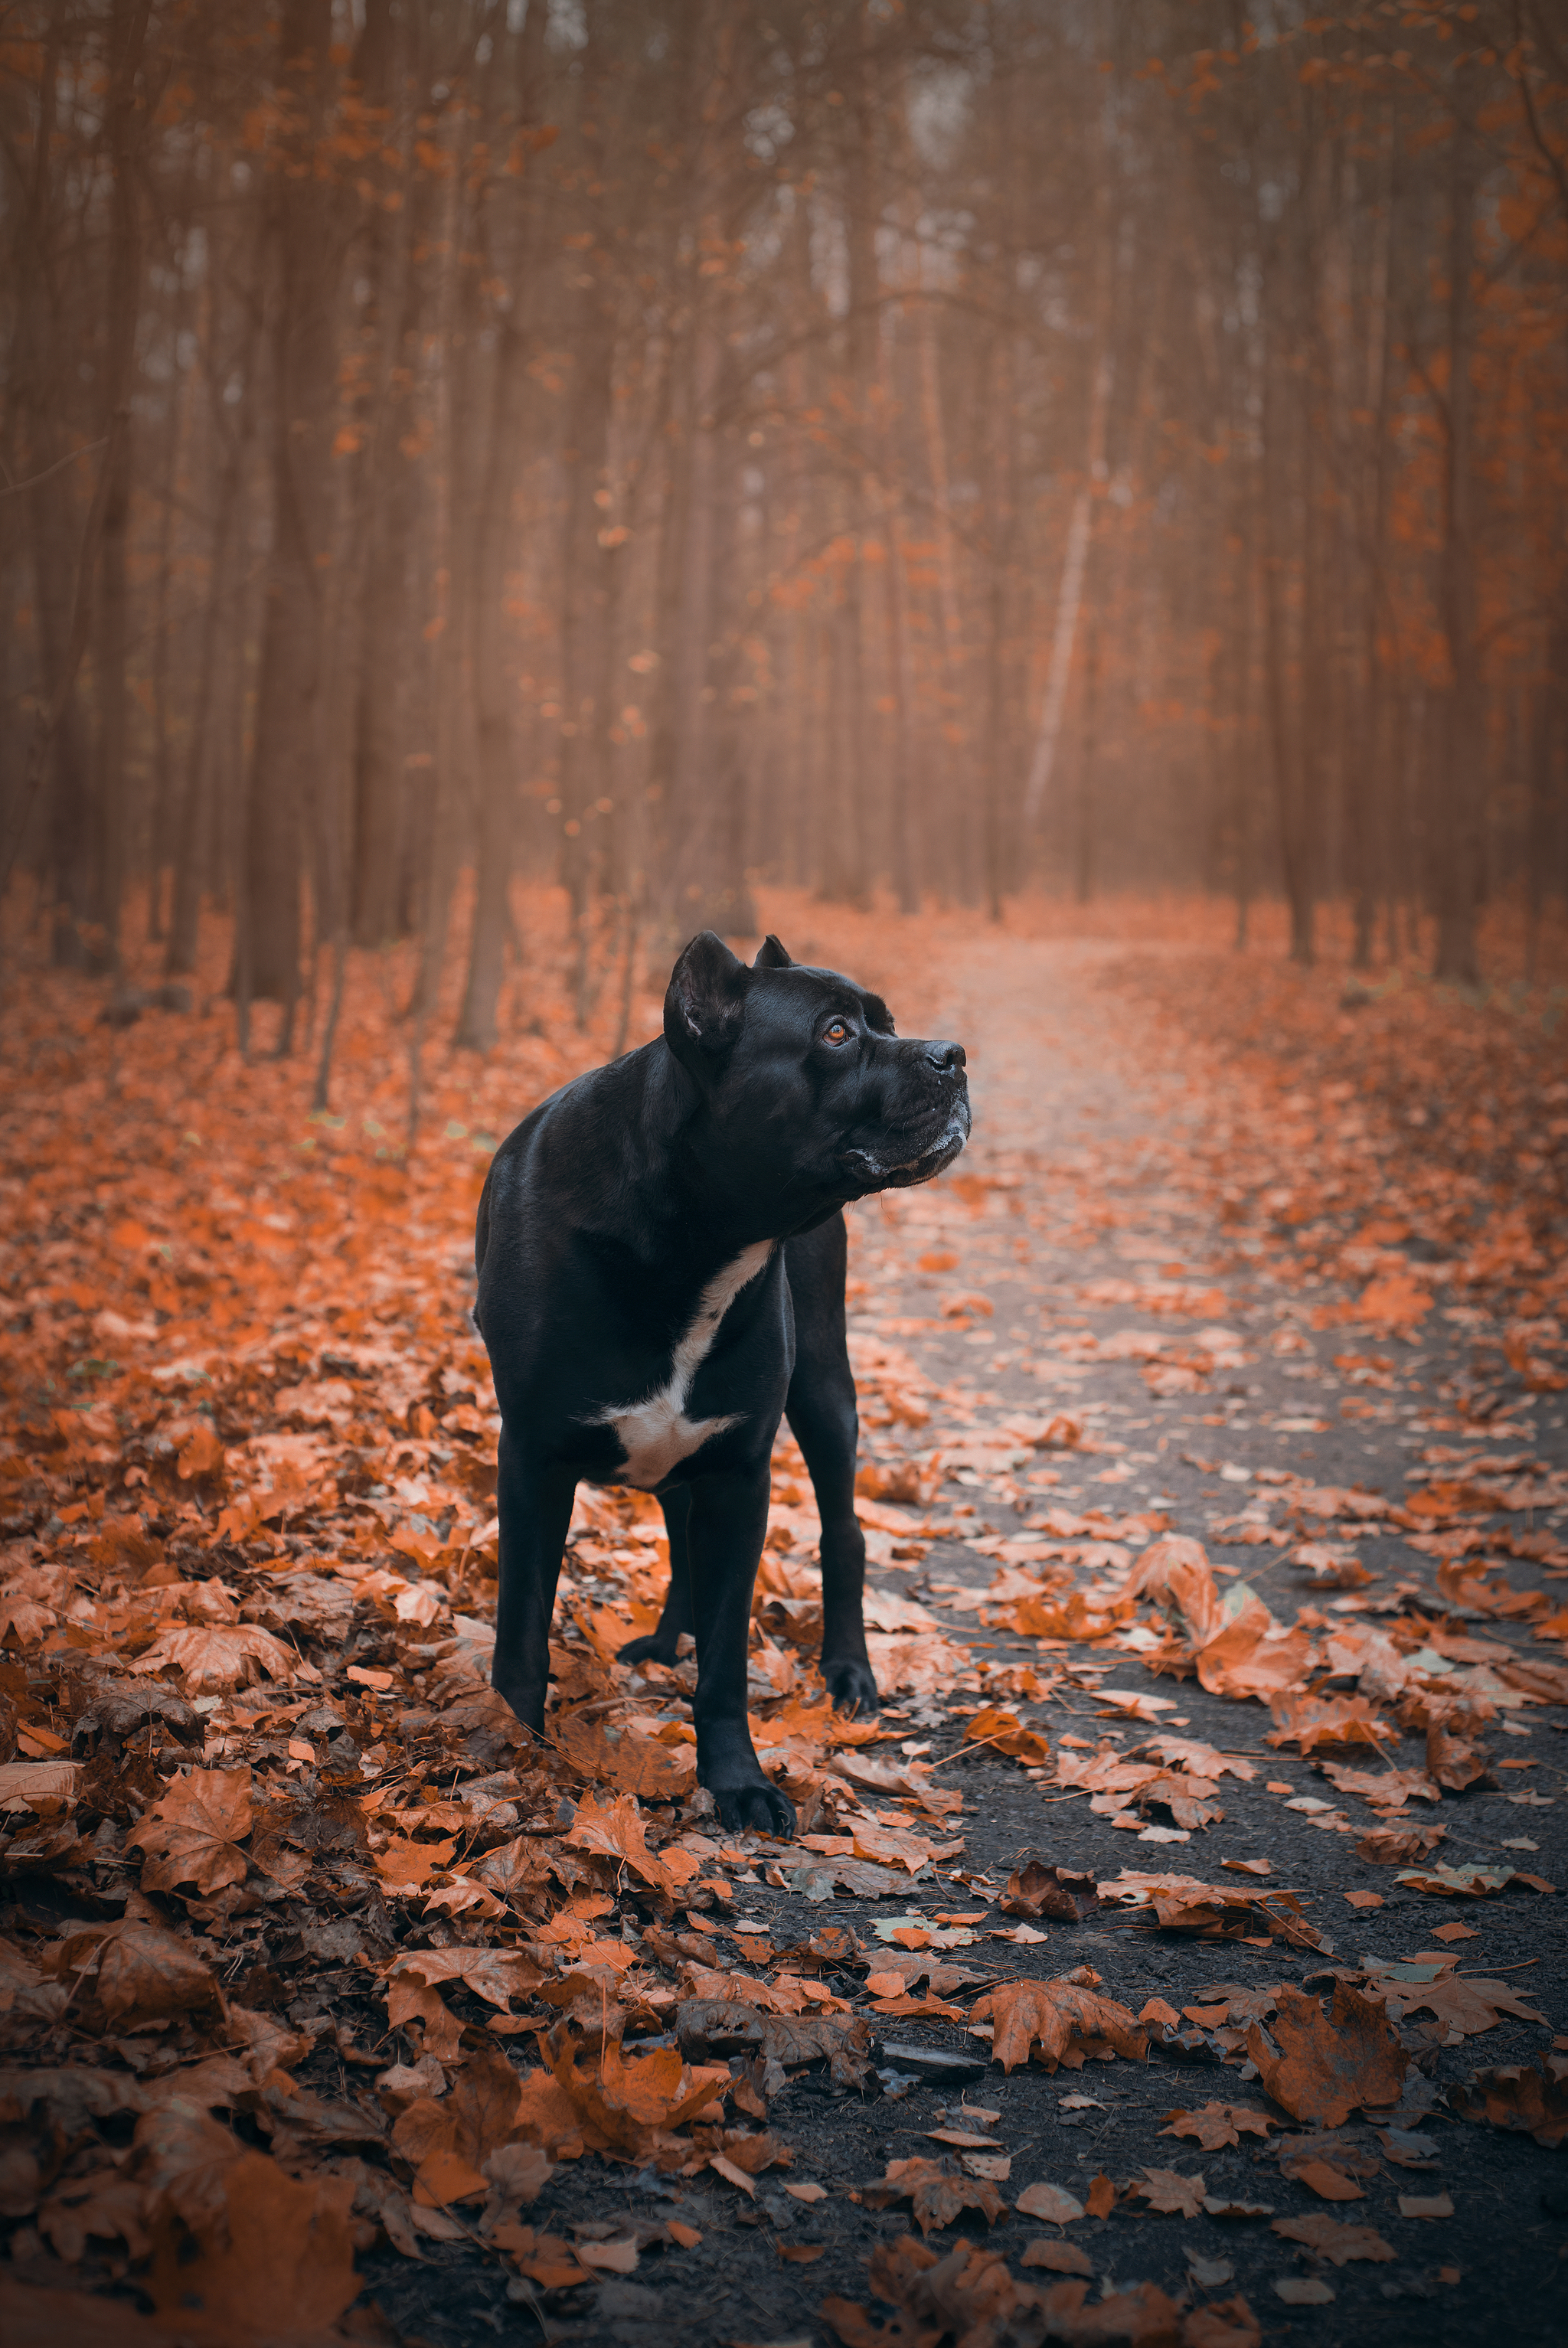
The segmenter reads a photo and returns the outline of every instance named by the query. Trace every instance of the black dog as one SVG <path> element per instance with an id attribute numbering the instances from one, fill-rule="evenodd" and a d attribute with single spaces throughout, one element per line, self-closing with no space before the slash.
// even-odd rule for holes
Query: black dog
<path id="1" fill-rule="evenodd" d="M 931 1179 L 959 1153 L 971 1129 L 964 1049 L 952 1042 L 898 1041 L 883 1002 L 835 973 L 797 966 L 771 936 L 749 970 L 710 932 L 680 954 L 665 996 L 664 1036 L 564 1087 L 515 1128 L 493 1159 L 477 1215 L 478 1323 L 489 1350 L 502 1422 L 499 1457 L 500 1585 L 493 1682 L 526 1725 L 543 1731 L 552 1609 L 577 1482 L 634 1485 L 659 1495 L 668 1529 L 672 1581 L 657 1632 L 622 1649 L 622 1659 L 674 1662 L 683 1631 L 696 1638 L 697 1770 L 729 1828 L 792 1834 L 795 1812 L 762 1775 L 747 1728 L 747 1649 L 753 1586 L 768 1522 L 770 1451 L 784 1411 L 810 1469 L 821 1519 L 824 1677 L 839 1706 L 877 1705 L 861 1614 L 865 1545 L 852 1509 L 858 1419 L 845 1334 L 846 1201 Z"/>

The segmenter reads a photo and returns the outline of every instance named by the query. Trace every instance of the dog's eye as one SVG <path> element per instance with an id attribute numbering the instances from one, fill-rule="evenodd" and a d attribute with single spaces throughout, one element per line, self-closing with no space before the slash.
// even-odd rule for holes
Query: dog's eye
<path id="1" fill-rule="evenodd" d="M 835 1046 L 841 1045 L 851 1040 L 851 1032 L 847 1023 L 840 1018 L 830 1023 L 824 1032 L 823 1040 Z"/>

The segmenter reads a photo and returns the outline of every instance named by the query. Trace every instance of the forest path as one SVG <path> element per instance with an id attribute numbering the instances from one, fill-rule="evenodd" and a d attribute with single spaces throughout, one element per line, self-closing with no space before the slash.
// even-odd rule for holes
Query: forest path
<path id="1" fill-rule="evenodd" d="M 1249 1078 L 1143 1022 L 1122 981 L 1127 948 L 1002 938 L 975 942 L 931 980 L 943 1007 L 937 1028 L 970 1049 L 975 1121 L 971 1147 L 944 1182 L 868 1204 L 851 1217 L 852 1339 L 862 1359 L 912 1361 L 938 1392 L 927 1426 L 867 1427 L 867 1457 L 959 1449 L 970 1461 L 934 1505 L 964 1539 L 936 1543 L 921 1567 L 873 1572 L 873 1589 L 923 1603 L 967 1637 L 1000 1541 L 1017 1540 L 1040 1508 L 1150 1513 L 1204 1544 L 1222 1587 L 1251 1586 L 1283 1623 L 1367 1625 L 1395 1583 L 1430 1592 L 1438 1563 L 1386 1522 L 1357 1539 L 1346 1519 L 1324 1528 L 1375 1577 L 1364 1595 L 1314 1590 L 1285 1548 L 1249 1540 L 1244 1512 L 1278 1524 L 1279 1474 L 1405 1501 L 1424 1451 L 1473 1458 L 1486 1434 L 1452 1415 L 1465 1327 L 1432 1314 L 1416 1334 L 1368 1338 L 1338 1320 L 1346 1292 L 1225 1222 L 1221 1194 L 1279 1109 Z M 1352 2122 L 1326 2149 L 1363 2175 L 1358 2208 L 1344 2212 L 1283 2174 L 1271 2149 L 1204 2152 L 1159 2135 L 1171 2106 L 1260 2100 L 1234 2070 L 1116 2066 L 1101 2075 L 993 2073 L 968 2095 L 1003 2110 L 993 2133 L 1019 2148 L 1008 2192 L 1039 2177 L 1081 2192 L 1101 2169 L 1120 2183 L 1142 2166 L 1203 2171 L 1211 2194 L 1264 2202 L 1282 2218 L 1346 2217 L 1379 2234 L 1392 2257 L 1321 2271 L 1336 2305 L 1290 2307 L 1272 2287 L 1320 2271 L 1267 2224 L 1136 2215 L 1125 2203 L 1084 2242 L 1106 2291 L 1138 2276 L 1179 2292 L 1190 2260 L 1215 2260 L 1212 2297 L 1244 2291 L 1264 2326 L 1342 2343 L 1478 2340 L 1488 2322 L 1498 2222 L 1509 2227 L 1512 2312 L 1546 2337 L 1560 2265 L 1561 2213 L 1547 2155 L 1528 2140 L 1453 2123 L 1440 2093 L 1479 2065 L 1529 2062 L 1551 2043 L 1550 2027 L 1505 2017 L 1483 2037 L 1427 2047 L 1400 2124 L 1429 2134 L 1435 2165 L 1416 2175 L 1383 2158 L 1370 2126 Z M 1356 1854 L 1379 1816 L 1291 1746 L 1267 1746 L 1267 1710 L 1116 1657 L 1100 1678 L 1158 1706 L 1158 1726 L 1250 1761 L 1251 1777 L 1222 1779 L 1219 1819 L 1188 1836 L 1153 1819 L 1131 1834 L 989 1753 L 957 1760 L 944 1778 L 965 1791 L 966 1867 L 1000 1881 L 1026 1851 L 1105 1879 L 1130 1867 L 1244 1885 L 1224 1863 L 1268 1861 L 1270 1888 L 1296 1891 L 1324 1952 L 1152 1934 L 1101 1917 L 1015 1951 L 1016 1972 L 1052 1977 L 1087 1960 L 1134 2013 L 1154 1994 L 1181 2009 L 1197 1993 L 1299 1981 L 1325 1965 L 1460 1958 L 1459 1971 L 1532 1991 L 1549 2026 L 1564 2029 L 1563 1902 L 1519 1887 L 1487 1901 L 1424 1895 Z M 1568 1882 L 1562 1709 L 1512 1704 L 1487 1730 L 1491 1781 L 1395 1817 L 1397 1827 L 1442 1820 L 1441 1861 L 1520 1868 Z M 1095 1699 L 1096 1649 L 1075 1645 L 1053 1703 L 1014 1706 L 1061 1755 L 1063 1732 L 1131 1754 L 1150 1733 Z M 1526 1442 L 1559 1472 L 1566 1456 L 1558 1412 L 1526 1404 L 1493 1437 L 1504 1457 Z M 1070 1413 L 1087 1430 L 1076 1450 L 1006 1456 L 1006 1428 Z M 1452 1609 L 1446 1627 L 1532 1659 L 1528 1631 Z M 910 1719 L 933 1760 L 960 1746 L 934 1698 Z M 990 1668 L 1040 1662 L 1047 1649 L 997 1631 L 992 1619 Z M 1191 1393 L 1152 1394 L 1150 1381 L 1206 1352 L 1214 1364 Z M 1401 2214 L 1399 2198 L 1449 2193 L 1455 2214 L 1437 2221 Z M 866 2176 L 891 2134 L 885 2109 L 864 2114 Z M 1515 1589 L 1561 1591 L 1535 1563 L 1509 1560 Z M 1421 1772 L 1424 1740 L 1408 1735 L 1387 1766 Z M 1330 1756 L 1362 1772 L 1383 1765 L 1363 1746 Z M 907 2106 L 921 2127 L 936 2091 L 913 2090 Z M 869 1934 L 875 1910 L 833 1911 Z M 1086 2088 L 1095 2107 L 1068 2110 L 1062 2096 Z M 1140 1361 L 1138 1336 L 1164 1351 Z"/>

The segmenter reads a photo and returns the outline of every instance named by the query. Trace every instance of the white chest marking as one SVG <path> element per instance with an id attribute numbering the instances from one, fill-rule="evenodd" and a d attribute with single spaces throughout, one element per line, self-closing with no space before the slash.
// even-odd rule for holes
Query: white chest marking
<path id="1" fill-rule="evenodd" d="M 763 1241 L 745 1249 L 705 1284 L 694 1317 L 674 1348 L 669 1376 L 664 1385 L 642 1401 L 624 1406 L 607 1406 L 596 1414 L 593 1423 L 613 1426 L 627 1456 L 619 1479 L 646 1490 L 658 1486 L 678 1463 L 713 1436 L 738 1423 L 742 1413 L 695 1420 L 686 1416 L 686 1405 L 696 1371 L 712 1347 L 729 1304 L 769 1261 L 775 1242 Z"/>

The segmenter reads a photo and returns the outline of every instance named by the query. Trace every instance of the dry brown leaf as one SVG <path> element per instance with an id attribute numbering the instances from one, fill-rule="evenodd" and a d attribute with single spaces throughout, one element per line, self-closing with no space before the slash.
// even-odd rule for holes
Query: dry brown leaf
<path id="1" fill-rule="evenodd" d="M 1285 1983 L 1279 1991 L 1276 2012 L 1269 2026 L 1281 2051 L 1276 2054 L 1257 2023 L 1248 2028 L 1247 2047 L 1268 2095 L 1295 2116 L 1331 2127 L 1341 2126 L 1354 2109 L 1363 2106 L 1383 2106 L 1398 2102 L 1409 2060 L 1381 2004 L 1341 1979 L 1335 1983 L 1330 2014 L 1326 2017 L 1319 2000 Z"/>
<path id="2" fill-rule="evenodd" d="M 1238 2144 L 1243 2133 L 1266 2139 L 1269 2131 L 1281 2124 L 1255 2108 L 1233 2106 L 1213 2101 L 1195 2111 L 1178 2109 L 1165 2114 L 1166 2124 L 1160 2134 L 1193 2138 L 1204 2150 L 1218 2149 Z"/>
<path id="3" fill-rule="evenodd" d="M 265 1678 L 286 1684 L 298 1675 L 299 1659 L 293 1649 L 266 1630 L 253 1624 L 185 1626 L 166 1631 L 129 1665 L 132 1672 L 152 1677 L 170 1668 L 179 1672 L 190 1694 L 216 1693 L 253 1685 Z"/>
<path id="4" fill-rule="evenodd" d="M 1284 2238 L 1301 2243 L 1338 2267 L 1354 2260 L 1386 2261 L 1394 2260 L 1396 2251 L 1371 2228 L 1347 2225 L 1322 2212 L 1302 2217 L 1274 2219 L 1272 2230 Z"/>
<path id="5" fill-rule="evenodd" d="M 160 2231 L 145 2285 L 165 2322 L 217 2348 L 242 2348 L 246 2342 L 327 2332 L 357 2296 L 362 2283 L 355 2270 L 351 2213 L 356 2189 L 354 2179 L 316 2175 L 297 2181 L 260 2153 L 244 2153 L 222 2171 L 224 2207 L 222 2225 L 196 2226 L 190 2234 L 167 2225 Z"/>
<path id="6" fill-rule="evenodd" d="M 1326 2161 L 1309 2159 L 1294 2164 L 1290 2171 L 1291 2177 L 1322 2199 L 1333 2201 L 1345 2201 L 1366 2198 L 1362 2188 L 1340 2168 Z"/>
<path id="7" fill-rule="evenodd" d="M 57 1961 L 62 1979 L 80 1978 L 88 1993 L 80 2009 L 112 2028 L 128 2030 L 184 2013 L 222 2013 L 222 1999 L 215 1973 L 183 1940 L 154 1924 L 134 1920 L 108 1926 L 92 1925 L 69 1932 L 60 1946 Z"/>
<path id="8" fill-rule="evenodd" d="M 1497 2066 L 1478 2072 L 1471 2082 L 1449 2088 L 1449 2102 L 1465 2120 L 1488 2123 L 1504 2131 L 1528 2134 L 1542 2146 L 1559 2146 L 1568 2139 L 1568 2054 L 1548 2051 L 1531 2065 Z"/>
<path id="9" fill-rule="evenodd" d="M 618 1730 L 596 1718 L 571 1713 L 552 1722 L 552 1739 L 595 1786 L 645 1801 L 682 1800 L 690 1796 L 696 1782 L 696 1756 L 695 1745 L 665 1744 L 654 1737 L 630 1730 Z"/>
<path id="10" fill-rule="evenodd" d="M 1069 1976 L 1048 1981 L 1024 1981 L 1001 1985 L 975 2003 L 973 2012 L 975 2020 L 994 2019 L 993 2055 L 1008 2073 L 1028 2060 L 1037 2045 L 1047 2071 L 1054 2072 L 1059 2065 L 1079 2068 L 1087 2054 L 1115 2053 L 1140 2061 L 1147 2052 L 1148 2034 L 1139 2027 L 1129 2010 Z"/>
<path id="11" fill-rule="evenodd" d="M 1493 2028 L 1504 2015 L 1545 2026 L 1546 2019 L 1518 1992 L 1501 1981 L 1449 1973 L 1427 1985 L 1391 1983 L 1388 2003 L 1401 2013 L 1429 2012 L 1450 2029 L 1470 2037 Z"/>
<path id="12" fill-rule="evenodd" d="M 1093 2267 L 1086 2253 L 1073 2244 L 1044 2236 L 1032 2241 L 1023 2252 L 1020 2262 L 1026 2268 L 1042 2268 L 1059 2273 L 1086 2277 L 1093 2275 Z"/>
<path id="13" fill-rule="evenodd" d="M 1245 2298 L 1238 2293 L 1233 2300 L 1194 2308 L 1182 2320 L 1181 2348 L 1260 2348 L 1263 2329 Z"/>
<path id="14" fill-rule="evenodd" d="M 1041 1766 L 1049 1760 L 1051 1748 L 1045 1735 L 1020 1724 L 1017 1714 L 989 1704 L 967 1717 L 965 1723 L 965 1743 L 973 1746 L 982 1745 L 1033 1766 Z"/>
<path id="15" fill-rule="evenodd" d="M 975 2209 L 993 2225 L 1005 2214 L 1006 2206 L 991 2181 L 967 2179 L 954 2161 L 917 2157 L 890 2162 L 883 2178 L 862 2189 L 862 2200 L 872 2209 L 882 2209 L 903 2199 L 910 2200 L 913 2217 L 924 2236 L 934 2227 L 946 2227 L 965 2209 Z"/>
<path id="16" fill-rule="evenodd" d="M 232 1770 L 191 1770 L 174 1778 L 162 1800 L 126 1839 L 148 1854 L 141 1879 L 145 1890 L 170 1890 L 188 1883 L 205 1895 L 245 1878 L 248 1858 L 237 1846 L 253 1827 L 252 1772 L 247 1766 Z"/>
<path id="17" fill-rule="evenodd" d="M 629 1869 L 640 1879 L 658 1890 L 673 1890 L 669 1870 L 645 1848 L 645 1828 L 634 1795 L 624 1794 L 603 1807 L 589 1794 L 579 1803 L 575 1821 L 563 1839 L 568 1847 L 603 1856 Z"/>
<path id="18" fill-rule="evenodd" d="M 1010 1874 L 998 1906 L 1004 1913 L 1037 1920 L 1045 1917 L 1078 1923 L 1098 1906 L 1098 1890 L 1093 1876 L 1032 1859 Z"/>
<path id="19" fill-rule="evenodd" d="M 1372 1829 L 1359 1838 L 1355 1847 L 1357 1857 L 1375 1864 L 1407 1865 L 1428 1855 L 1447 1834 L 1446 1825 L 1435 1823 L 1407 1827 L 1382 1827 Z"/>
<path id="20" fill-rule="evenodd" d="M 1400 2194 L 1397 2197 L 1401 2218 L 1430 2220 L 1443 2220 L 1455 2215 L 1454 2204 L 1449 2193 L 1440 2192 L 1434 2195 L 1423 2196 Z"/>
<path id="21" fill-rule="evenodd" d="M 127 2299 L 26 2285 L 11 2274 L 0 2276 L 0 2333 L 10 2348 L 169 2348 L 170 2334 L 154 2316 L 141 2314 Z"/>
<path id="22" fill-rule="evenodd" d="M 1276 1725 L 1265 1735 L 1265 1742 L 1275 1746 L 1295 1743 L 1304 1756 L 1323 1744 L 1331 1746 L 1362 1744 L 1377 1746 L 1398 1741 L 1399 1730 L 1375 1711 L 1364 1696 L 1325 1698 L 1296 1694 L 1280 1695 L 1272 1705 Z"/>
<path id="23" fill-rule="evenodd" d="M 1084 2205 L 1064 2190 L 1043 2180 L 1028 2186 L 1018 2197 L 1016 2206 L 1022 2214 L 1057 2224 L 1068 2224 L 1085 2216 Z"/>
<path id="24" fill-rule="evenodd" d="M 662 2048 L 627 2059 L 614 2040 L 585 2063 L 577 2060 L 579 2046 L 569 2023 L 562 2022 L 541 2042 L 555 2080 L 571 2102 L 584 2143 L 591 2148 L 635 2159 L 650 2150 L 655 2134 L 674 2132 L 728 2088 L 730 2075 L 727 2065 L 688 2067 L 675 2048 Z"/>
<path id="25" fill-rule="evenodd" d="M 493 2245 L 512 2258 L 521 2274 L 545 2291 L 569 2290 L 592 2280 L 592 2270 L 584 2264 L 572 2246 L 548 2234 L 537 2234 L 532 2227 L 505 2222 L 495 2229 L 490 2239 Z"/>
<path id="26" fill-rule="evenodd" d="M 1181 2215 L 1185 2219 L 1202 2213 L 1207 2193 L 1206 2180 L 1199 2174 L 1187 2177 L 1165 2168 L 1145 2167 L 1140 2179 L 1135 2179 L 1129 2188 L 1130 2194 L 1146 2200 L 1153 2210 Z"/>

